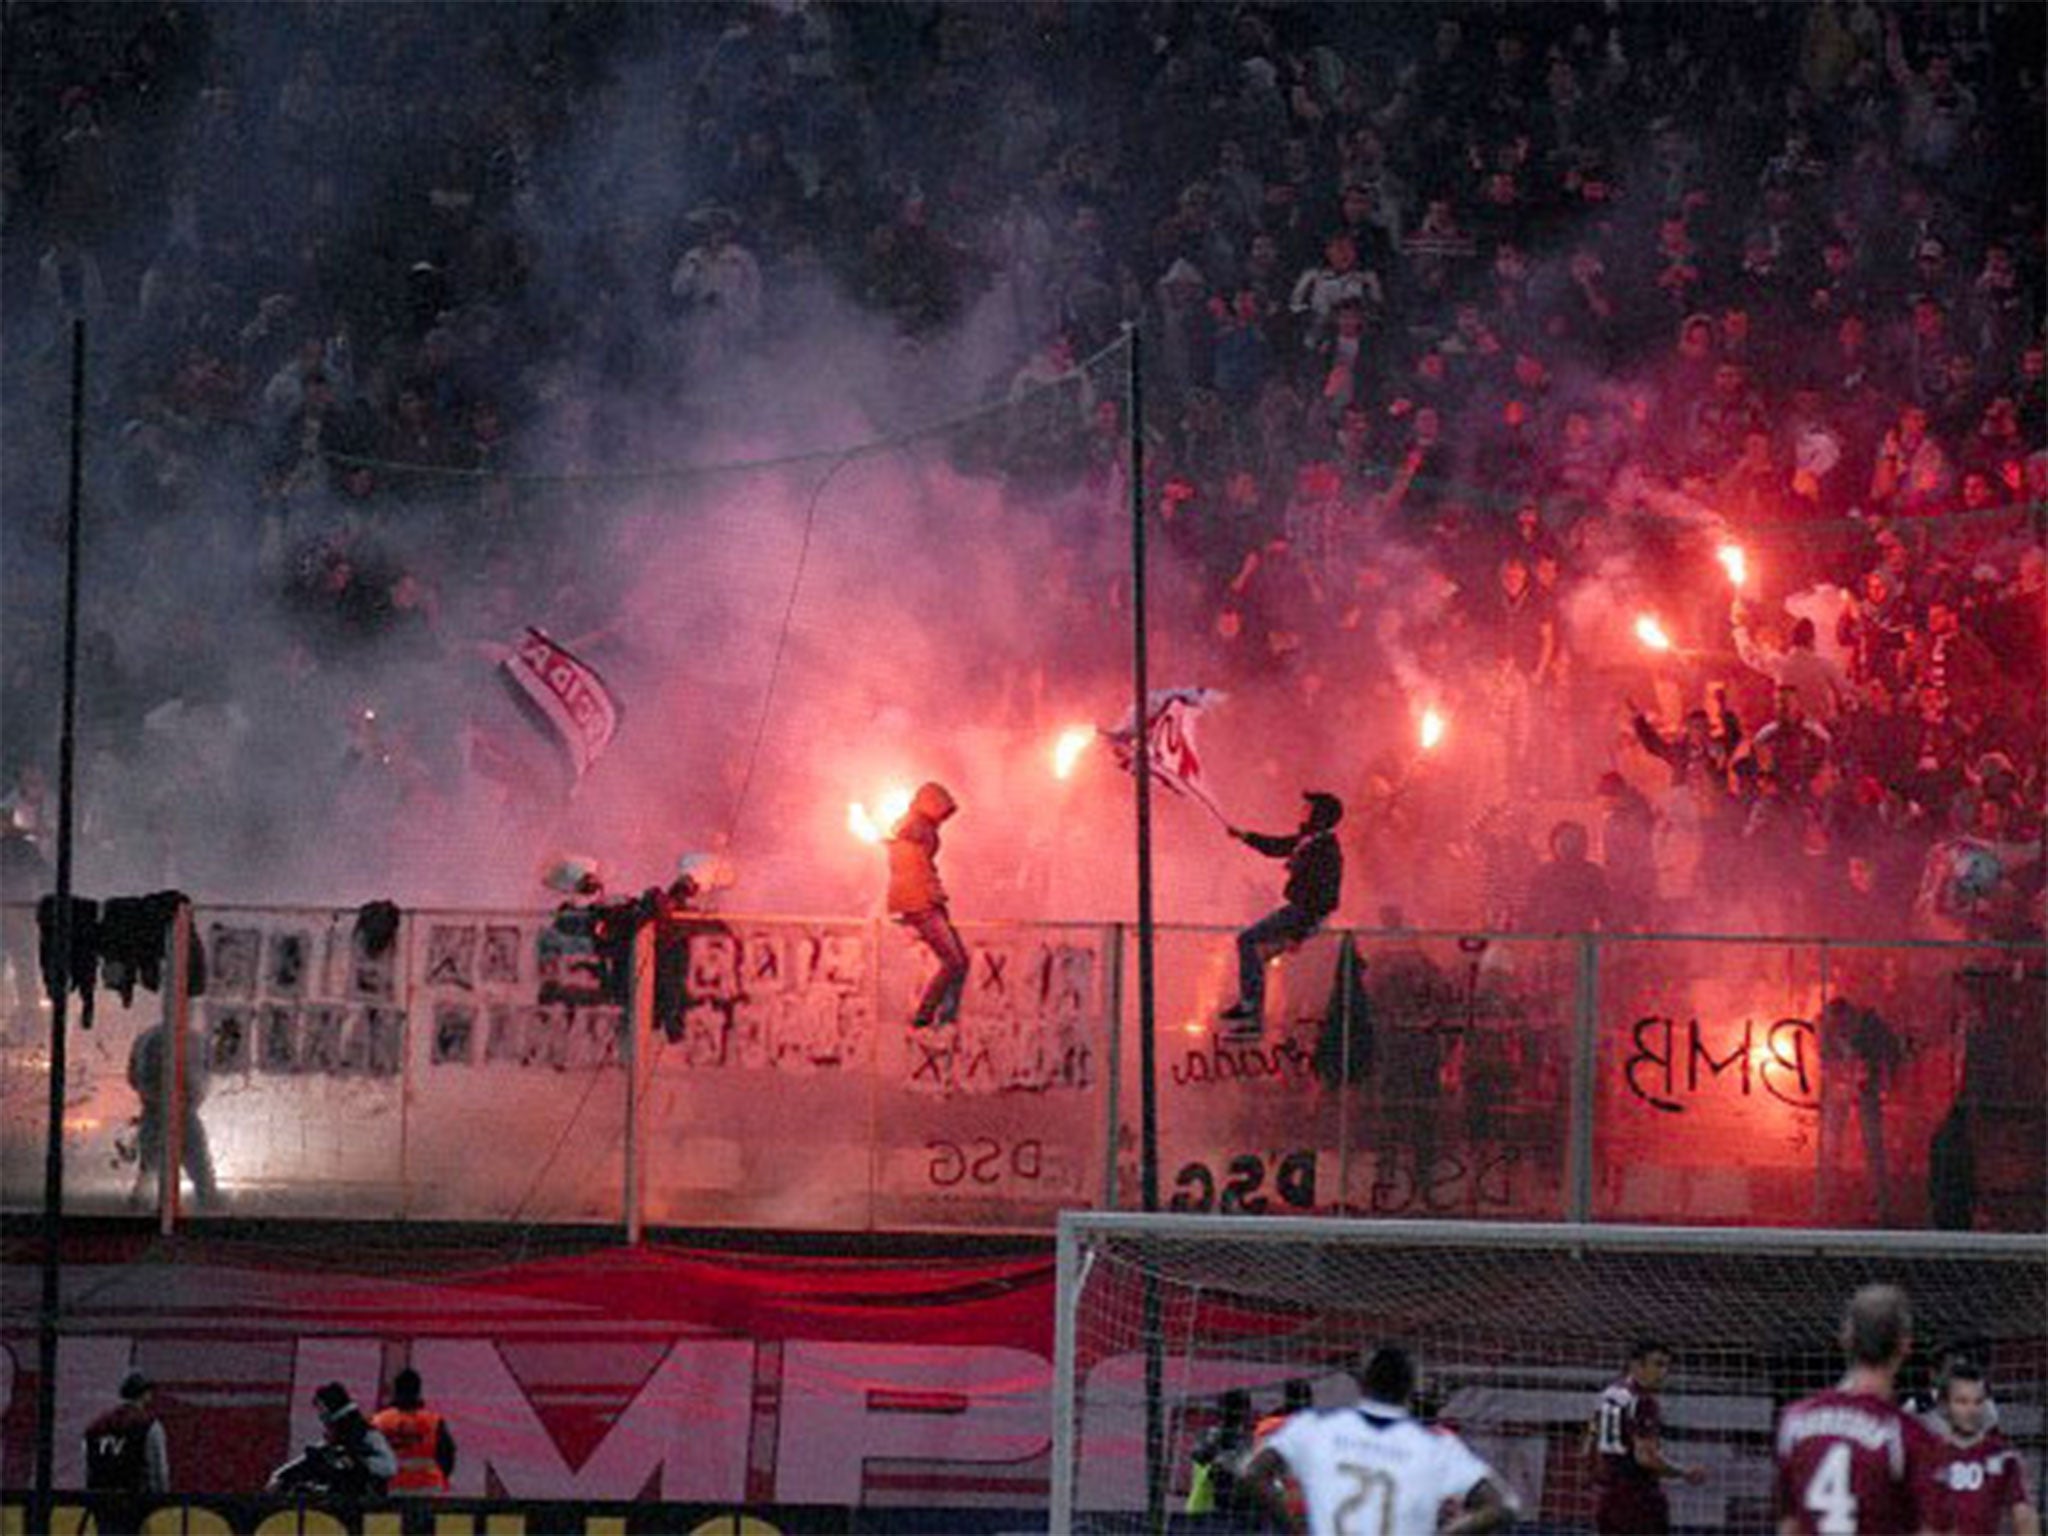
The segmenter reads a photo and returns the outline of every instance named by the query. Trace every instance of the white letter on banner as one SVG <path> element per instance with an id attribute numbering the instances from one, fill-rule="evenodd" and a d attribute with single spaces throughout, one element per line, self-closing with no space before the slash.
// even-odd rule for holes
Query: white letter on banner
<path id="1" fill-rule="evenodd" d="M 991 1346 L 950 1347 L 794 1341 L 786 1346 L 775 1491 L 778 1503 L 852 1505 L 862 1502 L 863 1469 L 872 1462 L 894 1460 L 953 1463 L 952 1472 L 971 1476 L 971 1464 L 1019 1463 L 1044 1453 L 1049 1445 L 1049 1362 L 1029 1350 Z"/>
<path id="2" fill-rule="evenodd" d="M 671 1345 L 582 1464 L 572 1470 L 496 1345 L 487 1340 L 421 1339 L 412 1346 L 412 1364 L 421 1372 L 427 1403 L 447 1416 L 459 1450 L 452 1491 L 460 1496 L 483 1497 L 487 1467 L 512 1499 L 633 1499 L 659 1473 L 656 1497 L 668 1501 L 726 1502 L 744 1499 L 755 1345 L 745 1340 L 682 1341 Z M 623 1372 L 604 1369 L 631 1347 L 635 1361 L 644 1357 L 644 1345 L 613 1346 L 564 1340 L 545 1347 L 573 1354 L 582 1373 L 567 1384 L 580 1396 L 618 1381 Z"/>

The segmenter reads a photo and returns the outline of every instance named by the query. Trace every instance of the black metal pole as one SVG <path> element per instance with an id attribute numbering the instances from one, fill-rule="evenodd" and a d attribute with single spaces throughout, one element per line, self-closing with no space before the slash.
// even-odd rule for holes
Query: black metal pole
<path id="1" fill-rule="evenodd" d="M 63 1117 L 67 1063 L 68 1000 L 71 987 L 71 910 L 77 668 L 77 618 L 81 541 L 85 336 L 84 320 L 72 320 L 72 373 L 64 610 L 53 966 L 49 984 L 54 993 L 51 1028 L 38 1342 L 37 1414 L 34 1497 L 30 1529 L 49 1529 L 54 1475 L 56 1388 L 63 1197 Z"/>
<path id="2" fill-rule="evenodd" d="M 1140 1061 L 1140 1174 L 1142 1210 L 1155 1213 L 1159 1207 L 1156 1077 L 1155 958 L 1152 878 L 1146 529 L 1140 343 L 1138 327 L 1127 324 L 1129 470 L 1128 487 L 1132 533 L 1132 590 L 1134 711 L 1139 747 L 1136 781 L 1137 861 L 1137 978 Z M 1163 1531 L 1167 1482 L 1164 1462 L 1162 1312 L 1157 1278 L 1148 1272 L 1143 1293 L 1143 1331 L 1147 1342 L 1145 1366 L 1147 1502 L 1149 1530 Z"/>
<path id="3" fill-rule="evenodd" d="M 1140 1143 L 1142 1206 L 1147 1213 L 1159 1209 L 1156 1082 L 1155 983 L 1150 771 L 1136 774 L 1137 850 L 1137 912 L 1141 1138 Z M 1149 665 L 1147 623 L 1147 569 L 1143 439 L 1139 336 L 1136 327 L 1128 327 L 1130 477 L 1129 481 L 1133 558 L 1132 595 L 1135 717 L 1145 746 L 1142 758 L 1149 770 Z"/>

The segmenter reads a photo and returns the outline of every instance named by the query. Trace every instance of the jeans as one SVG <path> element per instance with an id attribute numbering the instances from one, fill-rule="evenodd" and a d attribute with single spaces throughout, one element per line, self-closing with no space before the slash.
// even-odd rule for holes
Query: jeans
<path id="1" fill-rule="evenodd" d="M 1301 942 L 1321 927 L 1321 919 L 1292 904 L 1282 906 L 1240 933 L 1237 940 L 1239 960 L 1239 1000 L 1257 1012 L 1262 1010 L 1265 966 L 1271 957 Z"/>
<path id="2" fill-rule="evenodd" d="M 192 1180 L 200 1204 L 210 1206 L 218 1200 L 218 1188 L 206 1131 L 195 1106 L 188 1106 L 185 1111 L 181 1143 L 181 1159 L 184 1171 Z M 138 1140 L 138 1193 L 146 1197 L 153 1196 L 161 1171 L 165 1147 L 164 1123 L 159 1106 L 145 1101 L 141 1110 Z"/>
<path id="3" fill-rule="evenodd" d="M 939 968 L 926 987 L 916 1009 L 916 1019 L 923 1024 L 949 1024 L 957 1018 L 962 994 L 969 971 L 969 958 L 965 945 L 954 928 L 944 907 L 933 907 L 922 912 L 905 915 L 902 920 L 932 952 L 939 962 Z"/>

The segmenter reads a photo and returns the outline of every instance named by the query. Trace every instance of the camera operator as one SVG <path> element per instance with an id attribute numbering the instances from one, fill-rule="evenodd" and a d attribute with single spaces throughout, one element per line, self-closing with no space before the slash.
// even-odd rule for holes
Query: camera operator
<path id="1" fill-rule="evenodd" d="M 266 1491 L 297 1494 L 306 1498 L 350 1503 L 382 1497 L 397 1468 L 397 1459 L 385 1435 L 371 1427 L 342 1383 L 331 1381 L 317 1390 L 313 1397 L 322 1422 L 325 1439 L 276 1469 L 268 1480 Z"/>

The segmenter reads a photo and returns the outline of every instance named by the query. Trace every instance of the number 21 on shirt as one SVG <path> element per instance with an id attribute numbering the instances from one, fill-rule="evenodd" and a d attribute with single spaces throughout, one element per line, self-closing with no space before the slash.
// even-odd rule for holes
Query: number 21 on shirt
<path id="1" fill-rule="evenodd" d="M 1338 1472 L 1352 1484 L 1352 1491 L 1336 1508 L 1334 1519 L 1337 1536 L 1394 1536 L 1394 1512 L 1397 1501 L 1395 1480 L 1389 1473 L 1347 1461 L 1338 1462 Z M 1379 1512 L 1376 1523 L 1372 1520 L 1370 1509 L 1376 1504 Z"/>

